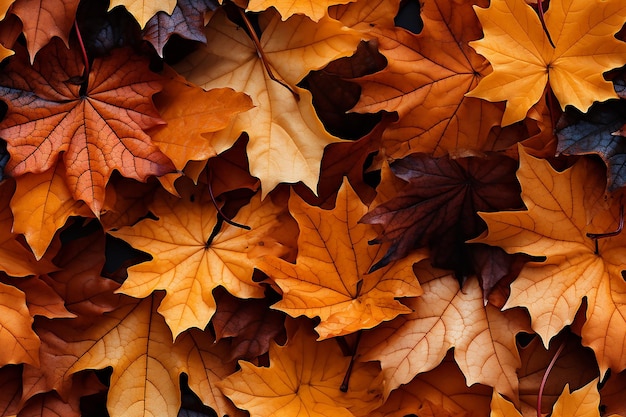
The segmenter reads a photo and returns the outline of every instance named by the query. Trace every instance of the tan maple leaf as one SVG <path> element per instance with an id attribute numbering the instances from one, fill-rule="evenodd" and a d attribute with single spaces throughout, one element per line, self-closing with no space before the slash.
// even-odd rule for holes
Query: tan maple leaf
<path id="1" fill-rule="evenodd" d="M 89 75 L 87 92 L 81 93 L 81 85 L 70 81 L 82 75 L 83 67 L 79 54 L 56 40 L 39 52 L 33 66 L 29 66 L 24 50 L 19 48 L 16 56 L 7 66 L 0 76 L 0 97 L 6 101 L 9 109 L 6 117 L 0 125 L 0 134 L 7 142 L 11 157 L 5 170 L 15 177 L 29 172 L 40 173 L 52 168 L 62 152 L 66 168 L 65 172 L 67 184 L 76 200 L 83 200 L 96 215 L 100 214 L 105 194 L 105 186 L 113 170 L 118 170 L 122 175 L 144 181 L 150 175 L 160 175 L 174 170 L 172 163 L 151 141 L 143 130 L 162 123 L 151 100 L 151 95 L 160 90 L 160 77 L 148 71 L 148 61 L 126 49 L 117 49 L 105 58 L 95 59 Z"/>
<path id="2" fill-rule="evenodd" d="M 144 28 L 146 24 L 157 12 L 162 11 L 170 15 L 172 14 L 177 2 L 176 0 L 111 0 L 109 4 L 109 11 L 116 7 L 121 6 L 125 7 L 136 19 L 142 29 Z"/>
<path id="3" fill-rule="evenodd" d="M 266 257 L 256 266 L 263 271 L 279 286 L 283 293 L 282 300 L 272 306 L 295 317 L 302 315 L 312 318 L 319 316 L 321 321 L 316 330 L 322 339 L 349 334 L 362 329 L 367 329 L 412 311 L 396 299 L 402 297 L 416 297 L 423 293 L 412 269 L 413 264 L 427 257 L 427 251 L 423 250 L 392 263 L 372 273 L 368 273 L 371 267 L 386 250 L 386 246 L 367 244 L 378 235 L 375 226 L 358 223 L 368 209 L 345 180 L 337 196 L 335 209 L 325 210 L 310 206 L 294 193 L 290 198 L 289 209 L 299 224 L 298 254 L 295 265 L 275 257 Z"/>
<path id="4" fill-rule="evenodd" d="M 128 268 L 129 276 L 118 291 L 131 296 L 143 298 L 156 290 L 167 290 L 166 295 L 158 310 L 165 318 L 175 338 L 186 329 L 193 327 L 204 329 L 215 312 L 215 302 L 212 292 L 215 287 L 220 285 L 239 298 L 261 298 L 264 294 L 263 288 L 252 280 L 255 259 L 265 254 L 285 254 L 285 248 L 271 236 L 271 232 L 284 226 L 279 218 L 286 215 L 286 208 L 273 204 L 271 198 L 262 202 L 258 193 L 252 200 L 250 204 L 241 209 L 233 220 L 252 229 L 248 230 L 220 222 L 220 231 L 216 235 L 214 230 L 218 222 L 218 214 L 205 187 L 194 187 L 190 182 L 185 182 L 178 188 L 182 198 L 178 198 L 161 190 L 149 208 L 160 220 L 145 219 L 131 227 L 126 227 L 110 233 L 114 236 L 124 240 L 136 249 L 150 253 L 154 259 Z"/>
<path id="5" fill-rule="evenodd" d="M 620 30 L 626 18 L 626 3 L 620 0 L 553 0 L 545 16 L 546 27 L 555 46 L 551 46 L 537 14 L 524 0 L 504 0 L 491 3 L 487 9 L 475 8 L 483 28 L 485 38 L 469 43 L 478 53 L 486 57 L 494 68 L 493 72 L 485 78 L 467 95 L 493 101 L 507 101 L 502 121 L 503 126 L 522 120 L 533 105 L 539 101 L 548 81 L 563 110 L 568 105 L 572 105 L 585 113 L 593 102 L 617 97 L 612 83 L 603 79 L 603 73 L 626 64 L 626 44 L 612 36 Z"/>
<path id="6" fill-rule="evenodd" d="M 586 321 L 582 328 L 582 343 L 595 351 L 602 376 L 610 368 L 621 370 L 626 368 L 626 361 L 621 348 L 626 341 L 626 302 L 626 284 L 620 272 L 625 269 L 625 234 L 595 240 L 586 233 L 603 233 L 615 230 L 619 222 L 619 202 L 605 203 L 603 199 L 605 187 L 604 167 L 583 158 L 571 168 L 561 172 L 555 171 L 548 162 L 529 156 L 520 148 L 520 167 L 517 174 L 522 187 L 522 197 L 528 210 L 479 214 L 488 224 L 488 231 L 474 241 L 500 246 L 509 253 L 522 252 L 534 256 L 546 256 L 545 262 L 528 262 L 511 285 L 511 294 L 504 307 L 525 306 L 530 313 L 533 328 L 541 337 L 545 346 L 563 327 L 572 323 L 583 298 L 587 299 Z"/>
<path id="7" fill-rule="evenodd" d="M 271 79 L 253 43 L 244 30 L 228 20 L 224 12 L 218 11 L 212 18 L 206 29 L 207 44 L 174 67 L 190 81 L 206 89 L 229 87 L 247 94 L 252 98 L 255 108 L 237 116 L 232 126 L 217 133 L 212 140 L 229 140 L 233 143 L 242 131 L 247 132 L 250 138 L 247 148 L 251 174 L 260 179 L 264 196 L 282 182 L 292 183 L 301 181 L 312 190 L 316 190 L 320 169 L 320 164 L 325 146 L 340 140 L 327 133 L 314 110 L 310 93 L 296 86 L 309 71 L 321 68 L 332 60 L 353 54 L 361 37 L 358 33 L 344 27 L 338 22 L 329 18 L 323 18 L 317 23 L 302 15 L 293 16 L 283 23 L 277 13 L 266 12 L 262 17 L 268 21 L 260 40 L 260 45 L 274 76 L 282 81 L 283 85 Z"/>
<path id="8" fill-rule="evenodd" d="M 515 336 L 519 331 L 529 331 L 528 318 L 520 309 L 503 312 L 490 305 L 485 306 L 482 291 L 476 278 L 470 278 L 461 289 L 455 277 L 449 272 L 432 268 L 429 260 L 416 264 L 415 271 L 425 292 L 421 297 L 407 300 L 406 304 L 414 312 L 382 324 L 363 336 L 361 352 L 364 360 L 377 360 L 381 362 L 385 383 L 385 394 L 410 381 L 418 374 L 434 369 L 444 358 L 449 348 L 454 347 L 454 356 L 469 385 L 478 382 L 495 388 L 512 398 L 517 398 L 518 380 L 515 369 L 521 365 L 515 342 Z"/>
<path id="9" fill-rule="evenodd" d="M 270 367 L 257 367 L 248 362 L 239 361 L 241 370 L 216 384 L 223 393 L 234 402 L 237 407 L 248 410 L 253 417 L 262 416 L 326 417 L 330 416 L 345 417 L 364 416 L 381 404 L 380 381 L 376 379 L 379 370 L 372 364 L 356 364 L 351 373 L 351 382 L 347 390 L 340 390 L 350 363 L 350 357 L 344 357 L 337 343 L 332 340 L 315 342 L 315 333 L 303 326 L 291 337 L 285 346 L 279 346 L 273 342 L 270 348 Z"/>

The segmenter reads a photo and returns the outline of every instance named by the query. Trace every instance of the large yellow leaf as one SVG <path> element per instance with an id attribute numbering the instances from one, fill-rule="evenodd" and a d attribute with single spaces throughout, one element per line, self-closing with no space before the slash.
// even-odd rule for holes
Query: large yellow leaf
<path id="1" fill-rule="evenodd" d="M 265 10 L 271 7 L 275 7 L 281 15 L 283 20 L 286 20 L 294 14 L 302 14 L 307 16 L 316 22 L 327 14 L 328 7 L 340 4 L 345 4 L 356 0 L 250 0 L 248 5 L 247 10 L 257 12 Z"/>
<path id="2" fill-rule="evenodd" d="M 555 171 L 547 161 L 533 158 L 520 149 L 520 167 L 517 174 L 522 187 L 522 197 L 528 210 L 479 214 L 488 223 L 488 231 L 475 241 L 500 246 L 510 253 L 522 252 L 534 256 L 546 256 L 545 262 L 528 262 L 511 285 L 511 294 L 504 308 L 523 306 L 529 310 L 533 328 L 541 337 L 545 346 L 563 327 L 572 323 L 583 298 L 587 298 L 586 321 L 582 328 L 582 342 L 595 351 L 602 376 L 610 367 L 619 370 L 626 368 L 626 359 L 622 348 L 626 342 L 626 286 L 621 271 L 626 269 L 626 233 L 593 241 L 586 233 L 603 233 L 616 230 L 619 223 L 619 201 L 607 207 L 603 199 L 605 186 L 604 167 L 582 159 L 571 168 L 561 172 Z"/>
<path id="3" fill-rule="evenodd" d="M 611 82 L 604 80 L 603 73 L 626 64 L 626 44 L 612 36 L 620 30 L 626 18 L 626 2 L 619 0 L 552 0 L 545 16 L 545 23 L 556 48 L 551 46 L 535 11 L 523 0 L 500 0 L 492 1 L 488 9 L 474 8 L 483 27 L 484 39 L 469 43 L 480 54 L 486 57 L 494 68 L 493 73 L 484 78 L 467 96 L 484 98 L 490 101 L 508 101 L 501 125 L 508 125 L 523 119 L 528 111 L 540 98 L 548 81 L 562 108 L 572 105 L 584 112 L 595 102 L 617 97 Z"/>
<path id="4" fill-rule="evenodd" d="M 150 18 L 160 11 L 163 11 L 168 14 L 171 15 L 176 5 L 177 1 L 175 0 L 111 0 L 109 7 L 109 11 L 115 7 L 120 6 L 124 6 L 136 19 L 142 29 L 143 29 Z"/>
<path id="5" fill-rule="evenodd" d="M 218 233 L 214 234 L 218 219 L 217 210 L 210 200 L 208 190 L 203 187 L 194 187 L 187 181 L 179 190 L 182 198 L 174 197 L 163 191 L 158 193 L 150 209 L 160 220 L 145 219 L 131 227 L 125 227 L 111 234 L 126 241 L 136 249 L 150 253 L 154 259 L 128 268 L 128 278 L 118 291 L 134 297 L 145 297 L 155 290 L 167 290 L 166 295 L 158 310 L 164 316 L 175 338 L 186 329 L 193 327 L 204 329 L 215 312 L 215 302 L 212 292 L 215 287 L 220 285 L 239 298 L 259 298 L 264 296 L 263 288 L 251 280 L 256 258 L 265 254 L 283 255 L 284 247 L 270 236 L 271 232 L 283 226 L 279 218 L 286 213 L 286 207 L 276 206 L 270 198 L 262 203 L 259 195 L 255 196 L 250 204 L 240 210 L 234 221 L 249 226 L 251 231 L 224 223 L 219 225 Z"/>
<path id="6" fill-rule="evenodd" d="M 313 108 L 311 93 L 295 86 L 309 71 L 321 68 L 332 60 L 352 54 L 360 40 L 360 35 L 329 18 L 322 18 L 317 24 L 304 16 L 294 16 L 283 22 L 275 12 L 272 16 L 263 15 L 270 21 L 263 31 L 260 43 L 273 73 L 300 96 L 298 100 L 286 86 L 270 79 L 253 43 L 243 30 L 229 20 L 223 12 L 217 12 L 206 29 L 207 44 L 176 66 L 177 70 L 192 82 L 206 89 L 229 87 L 246 93 L 252 98 L 255 108 L 238 115 L 231 127 L 221 131 L 212 138 L 217 141 L 229 139 L 233 144 L 241 132 L 246 131 L 250 138 L 247 148 L 251 174 L 261 180 L 264 196 L 282 182 L 292 183 L 301 181 L 312 190 L 316 190 L 324 146 L 340 140 L 325 131 Z"/>
<path id="7" fill-rule="evenodd" d="M 283 291 L 283 299 L 272 306 L 295 317 L 305 315 L 311 318 L 319 316 L 322 322 L 315 328 L 321 339 L 348 334 L 363 329 L 371 328 L 400 314 L 411 313 L 410 309 L 399 302 L 396 298 L 420 296 L 423 292 L 412 270 L 412 264 L 425 258 L 428 254 L 424 250 L 394 262 L 370 274 L 369 269 L 388 247 L 379 245 L 369 245 L 368 242 L 376 237 L 378 232 L 374 226 L 358 222 L 368 210 L 345 180 L 339 192 L 334 210 L 325 210 L 310 206 L 294 193 L 289 200 L 290 213 L 297 219 L 300 230 L 298 242 L 298 255 L 295 265 L 275 257 L 265 257 L 257 267 L 268 274 Z"/>
<path id="8" fill-rule="evenodd" d="M 410 381 L 418 374 L 432 370 L 443 360 L 449 348 L 454 347 L 454 356 L 469 385 L 477 382 L 494 387 L 512 398 L 517 398 L 518 380 L 515 369 L 521 365 L 515 342 L 515 336 L 518 332 L 528 330 L 528 318 L 520 309 L 502 312 L 490 305 L 484 306 L 482 290 L 476 278 L 470 278 L 461 289 L 457 280 L 451 273 L 432 268 L 429 261 L 425 260 L 416 265 L 416 272 L 425 293 L 420 297 L 405 302 L 414 313 L 401 316 L 390 322 L 384 323 L 363 336 L 361 352 L 366 360 L 380 360 L 385 380 L 385 394 Z"/>
<path id="9" fill-rule="evenodd" d="M 241 370 L 217 384 L 224 394 L 234 402 L 237 407 L 247 410 L 252 417 L 279 417 L 283 416 L 296 417 L 345 417 L 364 416 L 381 404 L 380 381 L 376 380 L 377 370 L 373 364 L 357 364 L 352 370 L 349 387 L 345 393 L 340 390 L 351 359 L 343 356 L 338 344 L 333 339 L 316 343 L 314 333 L 305 327 L 299 329 L 286 345 L 282 346 L 272 343 L 269 353 L 270 367 L 257 367 L 248 362 L 240 361 Z"/>

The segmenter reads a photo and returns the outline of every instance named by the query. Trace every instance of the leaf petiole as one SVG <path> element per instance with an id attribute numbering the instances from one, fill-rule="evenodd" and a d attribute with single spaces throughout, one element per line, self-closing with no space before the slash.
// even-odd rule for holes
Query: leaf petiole
<path id="1" fill-rule="evenodd" d="M 86 50 L 78 24 L 76 18 L 74 21 L 74 26 L 79 44 L 81 49 L 82 57 L 84 65 L 84 71 L 82 75 L 82 79 L 81 94 L 85 93 L 88 87 L 89 76 L 90 70 L 90 66 L 89 61 Z"/>
<path id="2" fill-rule="evenodd" d="M 586 236 L 594 240 L 595 242 L 595 253 L 598 254 L 599 252 L 598 243 L 598 239 L 612 237 L 616 236 L 621 233 L 624 225 L 624 207 L 623 202 L 620 206 L 620 218 L 618 227 L 615 231 L 602 233 L 586 233 Z"/>
<path id="3" fill-rule="evenodd" d="M 537 3 L 538 13 L 541 24 L 544 31 L 547 36 L 549 42 L 553 48 L 557 48 L 556 47 L 553 41 L 545 23 L 544 17 L 543 2 L 542 0 L 538 0 Z"/>

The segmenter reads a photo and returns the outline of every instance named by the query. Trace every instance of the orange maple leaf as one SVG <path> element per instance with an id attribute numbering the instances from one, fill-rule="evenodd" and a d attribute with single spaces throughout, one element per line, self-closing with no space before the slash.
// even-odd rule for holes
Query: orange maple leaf
<path id="1" fill-rule="evenodd" d="M 536 12 L 522 0 L 505 0 L 491 3 L 488 9 L 474 8 L 483 27 L 484 39 L 469 43 L 478 53 L 486 57 L 494 68 L 494 72 L 484 78 L 475 89 L 468 93 L 468 97 L 479 97 L 491 101 L 507 101 L 506 108 L 502 121 L 503 126 L 511 124 L 524 118 L 531 106 L 538 102 L 548 81 L 562 108 L 571 104 L 585 113 L 593 102 L 617 97 L 612 83 L 603 79 L 603 73 L 626 64 L 626 44 L 612 36 L 620 30 L 626 18 L 626 3 L 620 0 L 552 0 L 545 16 L 545 24 L 555 47 L 551 46 Z"/>
<path id="2" fill-rule="evenodd" d="M 268 22 L 259 41 L 268 66 L 276 78 L 281 79 L 283 84 L 271 79 L 253 42 L 245 32 L 227 18 L 224 12 L 218 11 L 212 18 L 206 30 L 207 44 L 174 67 L 190 81 L 206 89 L 229 87 L 247 94 L 252 98 L 255 108 L 238 115 L 231 126 L 215 134 L 212 140 L 234 142 L 241 132 L 246 131 L 250 138 L 247 148 L 251 174 L 260 179 L 264 196 L 282 182 L 292 183 L 301 181 L 312 190 L 316 190 L 320 169 L 320 162 L 326 145 L 341 140 L 327 133 L 313 108 L 311 93 L 296 86 L 310 71 L 322 68 L 332 60 L 353 54 L 361 37 L 357 32 L 343 27 L 339 22 L 326 17 L 315 23 L 305 16 L 296 15 L 283 22 L 278 14 L 266 12 L 263 16 Z"/>
<path id="3" fill-rule="evenodd" d="M 300 233 L 298 240 L 298 254 L 295 265 L 275 257 L 266 257 L 256 266 L 268 275 L 283 290 L 283 299 L 272 306 L 295 317 L 302 315 L 312 318 L 319 316 L 321 321 L 316 330 L 322 339 L 349 334 L 362 329 L 368 329 L 402 314 L 412 311 L 396 299 L 402 297 L 417 297 L 423 292 L 412 270 L 413 264 L 427 257 L 427 252 L 423 250 L 388 265 L 370 274 L 367 272 L 386 249 L 379 245 L 369 245 L 368 242 L 377 236 L 378 228 L 358 222 L 368 209 L 344 179 L 333 210 L 325 210 L 310 206 L 294 193 L 290 198 L 289 210 L 298 222 Z"/>
<path id="4" fill-rule="evenodd" d="M 466 282 L 462 290 L 452 273 L 432 268 L 426 259 L 415 266 L 416 272 L 425 293 L 420 297 L 405 301 L 413 313 L 401 316 L 390 322 L 384 323 L 364 335 L 361 343 L 364 360 L 377 360 L 381 362 L 385 383 L 385 394 L 410 381 L 418 374 L 434 369 L 444 358 L 449 348 L 454 347 L 454 356 L 469 385 L 477 382 L 494 387 L 512 398 L 517 398 L 518 380 L 515 369 L 521 365 L 515 342 L 517 332 L 529 330 L 527 315 L 519 309 L 503 313 L 493 306 L 484 304 L 482 291 L 477 279 L 473 277 Z"/>
<path id="5" fill-rule="evenodd" d="M 118 170 L 122 175 L 144 181 L 150 175 L 161 175 L 174 169 L 172 163 L 151 141 L 143 130 L 162 123 L 150 97 L 160 89 L 159 76 L 148 71 L 147 60 L 125 49 L 116 49 L 107 57 L 94 60 L 85 92 L 73 81 L 84 72 L 79 54 L 64 47 L 58 40 L 40 51 L 33 66 L 29 65 L 24 51 L 21 47 L 0 76 L 0 97 L 5 100 L 9 108 L 7 116 L 0 125 L 0 134 L 7 142 L 11 158 L 5 170 L 16 177 L 27 172 L 40 173 L 48 170 L 56 163 L 59 153 L 63 152 L 67 184 L 76 200 L 84 200 L 95 214 L 99 216 L 105 194 L 105 186 L 113 170 Z"/>
<path id="6" fill-rule="evenodd" d="M 32 64 L 38 51 L 50 42 L 53 37 L 60 37 L 68 48 L 69 46 L 69 35 L 74 23 L 77 9 L 79 4 L 79 0 L 16 0 L 11 9 L 11 13 L 15 14 L 23 24 L 23 30 L 26 40 L 31 64 Z"/>
<path id="7" fill-rule="evenodd" d="M 9 276 L 21 277 L 46 273 L 57 269 L 50 261 L 45 258 L 37 261 L 31 252 L 17 240 L 18 235 L 12 232 L 14 220 L 9 204 L 11 198 L 15 191 L 15 186 L 13 180 L 8 180 L 0 183 L 0 271 L 5 271 Z"/>
<path id="8" fill-rule="evenodd" d="M 621 370 L 626 368 L 626 360 L 622 347 L 626 342 L 626 285 L 621 273 L 626 267 L 626 234 L 595 240 L 586 233 L 602 233 L 615 230 L 620 221 L 618 202 L 614 202 L 608 208 L 603 199 L 606 181 L 603 166 L 595 165 L 583 158 L 571 168 L 561 172 L 555 171 L 547 161 L 529 156 L 520 148 L 520 167 L 517 174 L 522 187 L 522 197 L 528 210 L 490 213 L 479 213 L 488 225 L 488 231 L 473 241 L 499 246 L 510 253 L 522 252 L 534 256 L 546 257 L 545 262 L 528 262 L 511 285 L 511 294 L 504 307 L 525 306 L 531 314 L 532 328 L 541 336 L 545 346 L 563 327 L 572 323 L 583 298 L 587 298 L 586 321 L 582 327 L 582 343 L 595 351 L 602 376 L 610 368 Z"/>
<path id="9" fill-rule="evenodd" d="M 131 227 L 125 227 L 110 234 L 126 241 L 136 249 L 150 253 L 154 259 L 128 268 L 128 278 L 118 291 L 134 297 L 145 297 L 155 290 L 167 290 L 166 295 L 158 310 L 164 316 L 175 338 L 183 331 L 192 327 L 205 328 L 215 311 L 215 302 L 212 292 L 215 287 L 222 285 L 232 294 L 241 298 L 260 298 L 264 296 L 263 288 L 251 280 L 256 259 L 265 254 L 283 255 L 286 248 L 270 236 L 272 231 L 282 227 L 281 216 L 286 216 L 286 208 L 273 204 L 271 198 L 261 202 L 260 195 L 256 195 L 248 205 L 241 209 L 233 220 L 252 229 L 248 230 L 219 222 L 217 210 L 210 200 L 208 191 L 203 187 L 194 187 L 187 181 L 179 189 L 182 198 L 175 197 L 161 190 L 149 208 L 160 220 L 145 219 Z"/>
<path id="10" fill-rule="evenodd" d="M 381 403 L 380 384 L 377 367 L 372 364 L 356 364 L 351 372 L 350 385 L 346 391 L 340 390 L 350 363 L 350 357 L 344 357 L 337 343 L 333 340 L 315 342 L 315 333 L 303 326 L 291 337 L 285 346 L 279 346 L 273 342 L 270 348 L 270 367 L 257 367 L 248 362 L 239 361 L 240 371 L 217 383 L 220 390 L 240 408 L 247 410 L 254 416 L 289 416 L 326 417 L 330 416 L 345 417 L 365 416 Z"/>
<path id="11" fill-rule="evenodd" d="M 489 148 L 488 133 L 501 119 L 501 110 L 493 104 L 464 96 L 491 70 L 487 61 L 468 46 L 467 42 L 480 37 L 480 27 L 471 7 L 474 2 L 465 0 L 443 1 L 425 1 L 421 13 L 425 28 L 417 35 L 401 28 L 375 28 L 369 32 L 378 39 L 380 52 L 387 58 L 388 64 L 384 70 L 355 80 L 363 87 L 360 100 L 352 110 L 357 112 L 398 111 L 399 121 L 391 125 L 383 135 L 383 146 L 388 157 L 398 159 L 414 152 L 423 152 L 440 156 L 461 150 L 485 150 Z"/>
<path id="12" fill-rule="evenodd" d="M 23 233 L 37 260 L 44 255 L 57 230 L 64 225 L 70 216 L 93 217 L 92 212 L 83 202 L 74 200 L 72 195 L 66 184 L 64 175 L 65 167 L 62 160 L 43 173 L 27 173 L 16 178 L 16 189 L 10 204 L 14 216 L 13 233 Z"/>
<path id="13" fill-rule="evenodd" d="M 0 350 L 0 367 L 9 364 L 28 363 L 38 367 L 39 363 L 39 354 L 40 340 L 37 334 L 33 331 L 32 326 L 33 320 L 26 305 L 26 298 L 24 293 L 15 287 L 0 282 L 0 344 L 2 347 Z"/>

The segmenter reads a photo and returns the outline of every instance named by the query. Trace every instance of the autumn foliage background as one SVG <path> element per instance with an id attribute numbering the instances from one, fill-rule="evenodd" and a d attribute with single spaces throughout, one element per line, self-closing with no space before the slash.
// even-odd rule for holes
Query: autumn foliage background
<path id="1" fill-rule="evenodd" d="M 626 243 L 623 190 L 626 185 L 625 1 L 621 0 L 552 0 L 541 3 L 519 0 L 424 0 L 422 4 L 397 0 L 231 1 L 199 0 L 157 1 L 1 0 L 0 5 L 0 83 L 3 180 L 0 184 L 0 401 L 1 416 L 301 416 L 626 416 Z"/>

